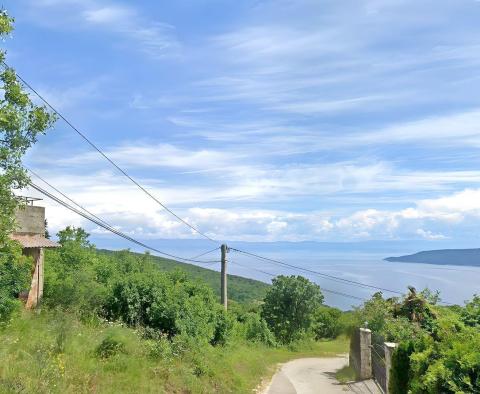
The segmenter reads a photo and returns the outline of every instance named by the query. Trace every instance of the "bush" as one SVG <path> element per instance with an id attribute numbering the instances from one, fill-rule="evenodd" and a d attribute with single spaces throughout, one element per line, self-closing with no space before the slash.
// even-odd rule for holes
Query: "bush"
<path id="1" fill-rule="evenodd" d="M 173 358 L 173 354 L 172 345 L 170 341 L 165 337 L 163 337 L 156 340 L 149 341 L 147 342 L 148 350 L 148 354 L 150 358 L 155 359 L 159 359 L 169 361 Z"/>
<path id="2" fill-rule="evenodd" d="M 151 262 L 148 255 L 137 256 L 125 251 L 109 255 L 97 253 L 88 240 L 88 234 L 81 229 L 68 228 L 58 234 L 62 244 L 60 250 L 48 251 L 45 278 L 44 302 L 46 306 L 77 312 L 84 321 L 94 321 L 98 316 L 110 320 L 120 320 L 131 326 L 138 327 L 146 327 L 170 338 L 180 334 L 188 335 L 203 343 L 224 344 L 228 341 L 234 322 L 221 308 L 212 289 L 197 281 L 189 280 L 184 272 L 178 271 L 167 273 L 160 271 L 156 265 Z"/>
<path id="3" fill-rule="evenodd" d="M 118 354 L 122 353 L 126 353 L 125 346 L 123 342 L 112 335 L 108 335 L 108 336 L 104 338 L 100 344 L 95 348 L 95 355 L 99 358 L 103 359 L 107 359 Z"/>
<path id="4" fill-rule="evenodd" d="M 317 309 L 314 314 L 313 319 L 312 327 L 312 331 L 314 335 L 316 340 L 323 339 L 332 339 L 336 338 L 342 332 L 341 317 L 342 313 L 339 309 L 323 306 Z"/>
<path id="5" fill-rule="evenodd" d="M 222 307 L 219 306 L 218 308 L 215 325 L 214 333 L 213 337 L 210 342 L 213 345 L 226 345 L 229 340 L 231 336 L 234 323 L 233 317 L 224 311 Z"/>
<path id="6" fill-rule="evenodd" d="M 21 255 L 21 249 L 18 244 L 9 241 L 6 246 L 0 250 L 0 324 L 8 321 L 12 313 L 21 304 L 18 300 L 18 295 L 22 292 L 30 288 L 30 280 L 31 260 Z"/>
<path id="7" fill-rule="evenodd" d="M 267 323 L 256 313 L 250 313 L 246 316 L 244 324 L 245 330 L 245 338 L 249 341 L 253 342 L 262 343 L 268 346 L 272 347 L 276 346 L 276 342 L 275 337 L 268 327 Z"/>
<path id="8" fill-rule="evenodd" d="M 393 353 L 391 363 L 389 390 L 393 394 L 407 394 L 410 384 L 410 357 L 414 350 L 413 341 L 408 341 L 403 343 L 402 343 L 397 347 Z"/>

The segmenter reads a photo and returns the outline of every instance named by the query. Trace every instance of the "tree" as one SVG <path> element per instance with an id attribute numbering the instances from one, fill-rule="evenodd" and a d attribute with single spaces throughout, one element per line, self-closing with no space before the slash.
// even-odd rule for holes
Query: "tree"
<path id="1" fill-rule="evenodd" d="M 480 327 L 480 295 L 474 295 L 473 299 L 467 303 L 465 307 L 461 313 L 462 321 L 467 325 L 473 327 Z"/>
<path id="2" fill-rule="evenodd" d="M 59 243 L 63 246 L 69 242 L 73 242 L 77 244 L 82 247 L 87 247 L 91 246 L 88 239 L 90 235 L 85 230 L 81 228 L 77 228 L 73 226 L 67 226 L 65 229 L 58 232 L 57 235 L 59 239 Z"/>
<path id="3" fill-rule="evenodd" d="M 18 81 L 14 70 L 5 66 L 5 69 L 0 73 L 1 89 L 4 95 L 0 101 L 0 247 L 4 247 L 8 242 L 8 234 L 14 229 L 14 213 L 19 203 L 14 194 L 14 190 L 22 189 L 28 185 L 28 176 L 22 165 L 22 158 L 28 149 L 37 141 L 37 137 L 51 127 L 55 120 L 55 116 L 48 112 L 46 107 L 34 105 L 29 96 Z M 0 13 L 0 38 L 5 39 L 13 30 L 13 19 L 3 9 Z M 0 65 L 5 65 L 5 52 L 0 50 Z"/>
<path id="4" fill-rule="evenodd" d="M 312 330 L 317 340 L 329 338 L 332 339 L 336 338 L 341 332 L 342 326 L 340 319 L 343 313 L 339 309 L 326 306 L 322 306 L 314 312 Z"/>
<path id="5" fill-rule="evenodd" d="M 25 153 L 37 140 L 38 135 L 42 134 L 53 125 L 55 118 L 45 107 L 34 105 L 29 96 L 18 81 L 14 70 L 5 65 L 5 51 L 0 50 L 0 67 L 5 68 L 0 74 L 0 88 L 2 92 L 0 100 L 0 286 L 0 320 L 6 320 L 16 304 L 14 300 L 19 291 L 24 289 L 29 272 L 29 266 L 18 252 L 18 245 L 14 245 L 9 239 L 9 234 L 14 230 L 15 222 L 15 211 L 20 203 L 13 191 L 22 189 L 28 185 L 28 176 L 22 164 L 22 158 Z M 0 38 L 5 39 L 13 30 L 13 18 L 9 16 L 5 10 L 0 10 Z M 12 277 L 11 272 L 17 273 Z"/>
<path id="6" fill-rule="evenodd" d="M 50 234 L 48 228 L 48 222 L 46 218 L 44 222 L 45 226 L 45 232 L 44 234 L 45 238 L 50 239 Z"/>
<path id="7" fill-rule="evenodd" d="M 301 337 L 311 326 L 314 313 L 322 303 L 324 298 L 318 285 L 301 276 L 279 276 L 272 280 L 272 286 L 268 291 L 264 300 L 261 313 L 277 340 L 284 343 L 288 343 Z"/>

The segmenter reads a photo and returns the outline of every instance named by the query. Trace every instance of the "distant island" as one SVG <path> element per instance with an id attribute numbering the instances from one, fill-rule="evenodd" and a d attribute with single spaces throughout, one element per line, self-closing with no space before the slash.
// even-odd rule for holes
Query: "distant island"
<path id="1" fill-rule="evenodd" d="M 392 262 L 422 263 L 427 264 L 447 265 L 466 266 L 471 266 L 480 267 L 480 249 L 447 249 L 443 250 L 438 250 L 424 251 L 409 255 L 397 257 L 389 257 L 384 260 Z"/>

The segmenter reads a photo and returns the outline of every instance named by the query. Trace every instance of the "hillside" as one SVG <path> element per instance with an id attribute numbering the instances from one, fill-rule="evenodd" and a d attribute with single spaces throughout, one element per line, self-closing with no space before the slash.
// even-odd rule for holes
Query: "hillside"
<path id="1" fill-rule="evenodd" d="M 397 257 L 389 257 L 384 260 L 394 262 L 403 262 L 418 263 L 431 264 L 446 265 L 471 266 L 480 267 L 480 249 L 447 249 L 443 250 L 438 250 L 424 251 L 409 255 Z"/>
<path id="2" fill-rule="evenodd" d="M 250 302 L 263 299 L 266 291 L 269 285 L 263 282 L 234 275 L 228 275 L 228 295 L 229 299 L 239 302 Z M 184 271 L 193 278 L 202 280 L 212 287 L 216 294 L 220 297 L 220 276 L 219 272 L 205 268 L 156 256 L 151 256 L 152 261 L 154 261 L 162 271 L 173 271 L 179 269 Z M 99 250 L 99 253 L 111 254 L 120 253 L 115 251 L 105 250 Z M 131 254 L 139 256 L 139 253 L 130 252 Z"/>

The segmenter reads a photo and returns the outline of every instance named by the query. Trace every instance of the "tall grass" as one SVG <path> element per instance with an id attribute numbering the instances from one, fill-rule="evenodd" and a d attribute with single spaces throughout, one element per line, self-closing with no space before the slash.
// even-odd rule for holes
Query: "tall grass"
<path id="1" fill-rule="evenodd" d="M 178 336 L 172 342 L 164 338 L 146 339 L 142 331 L 125 327 L 117 323 L 102 322 L 83 324 L 71 314 L 58 311 L 44 311 L 38 314 L 22 312 L 0 331 L 0 393 L 113 393 L 126 392 L 151 393 L 251 393 L 261 380 L 274 372 L 276 363 L 303 356 L 327 356 L 347 351 L 347 341 L 343 338 L 327 342 L 316 342 L 306 341 L 294 344 L 287 348 L 271 348 L 237 339 L 225 346 L 200 346 L 187 337 Z"/>

